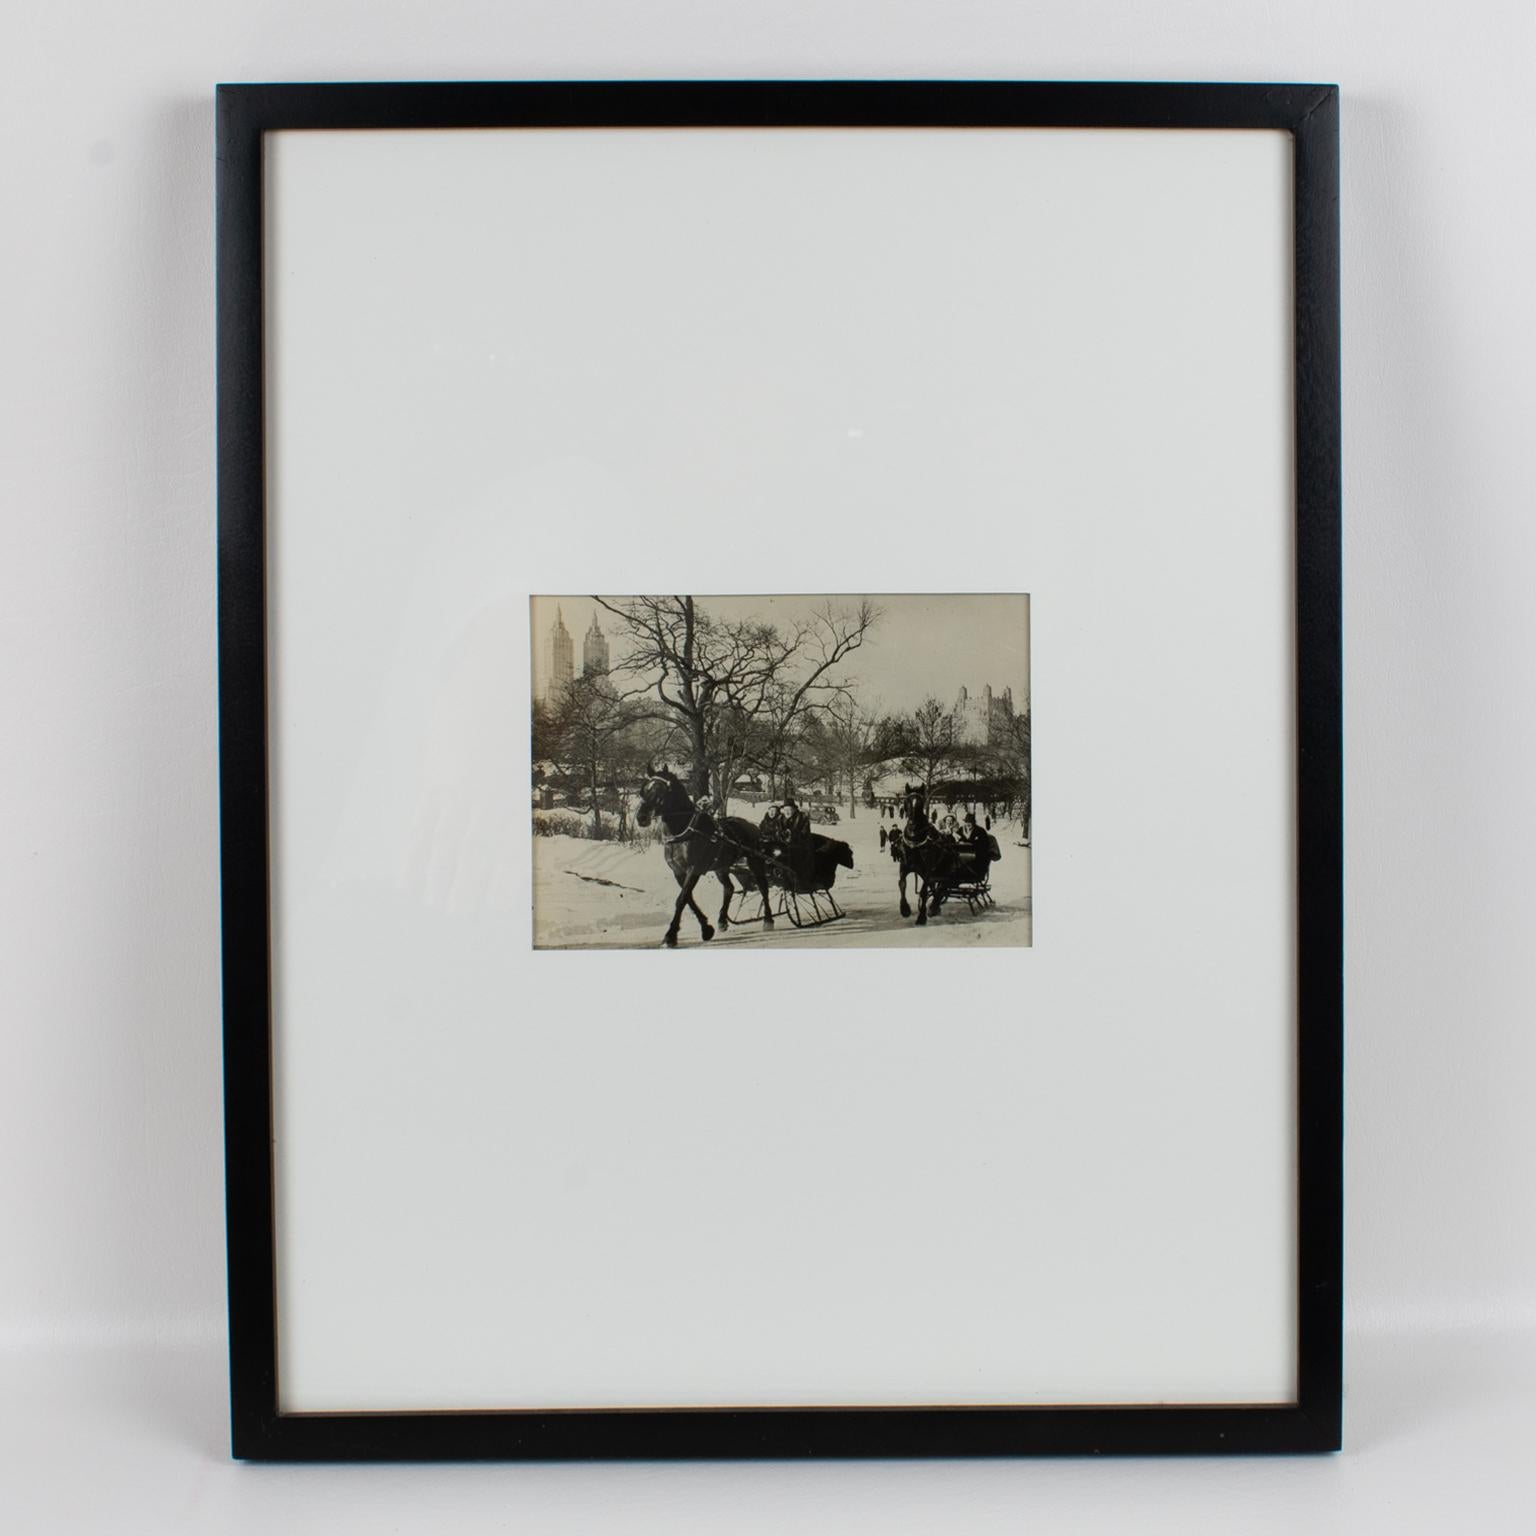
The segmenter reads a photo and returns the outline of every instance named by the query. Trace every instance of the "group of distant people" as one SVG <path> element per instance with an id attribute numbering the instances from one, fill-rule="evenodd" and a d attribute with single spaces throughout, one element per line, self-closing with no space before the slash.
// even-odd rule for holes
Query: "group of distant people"
<path id="1" fill-rule="evenodd" d="M 968 809 L 958 818 L 951 809 L 941 818 L 931 814 L 930 824 L 940 830 L 948 828 L 957 833 L 967 822 L 976 823 L 976 813 Z M 987 803 L 984 807 L 983 829 L 989 831 L 995 818 L 1006 813 L 1011 813 L 1011 805 L 1006 807 Z M 879 813 L 882 819 L 887 818 L 898 821 L 902 819 L 900 808 L 895 803 L 883 802 L 879 805 Z"/>
<path id="2" fill-rule="evenodd" d="M 957 817 L 953 810 L 948 811 L 941 817 L 928 814 L 925 807 L 924 820 L 933 831 L 957 841 L 967 843 L 986 836 L 992 828 L 992 817 L 990 813 L 986 814 L 983 822 L 978 824 L 976 813 L 968 809 Z M 896 807 L 890 807 L 890 813 L 893 819 L 901 819 Z M 886 808 L 882 806 L 882 818 L 885 814 Z"/>

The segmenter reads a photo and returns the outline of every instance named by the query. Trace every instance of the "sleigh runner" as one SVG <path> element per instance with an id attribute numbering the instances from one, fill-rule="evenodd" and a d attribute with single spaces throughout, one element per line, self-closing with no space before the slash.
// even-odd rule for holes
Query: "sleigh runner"
<path id="1" fill-rule="evenodd" d="M 1002 855 L 995 839 L 989 836 L 985 858 L 964 850 L 957 852 L 954 865 L 946 872 L 936 876 L 932 883 L 931 911 L 937 915 L 946 900 L 964 900 L 971 914 L 995 906 L 990 884 L 991 864 Z"/>

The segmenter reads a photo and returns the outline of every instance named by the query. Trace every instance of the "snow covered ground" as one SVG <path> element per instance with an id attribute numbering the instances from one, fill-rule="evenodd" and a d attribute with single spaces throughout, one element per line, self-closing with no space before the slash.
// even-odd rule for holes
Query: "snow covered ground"
<path id="1" fill-rule="evenodd" d="M 996 907 L 972 916 L 963 902 L 949 904 L 922 929 L 900 915 L 896 864 L 878 844 L 882 821 L 875 811 L 861 812 L 857 818 L 815 830 L 849 843 L 854 852 L 854 869 L 839 868 L 834 893 L 847 916 L 815 929 L 796 929 L 781 915 L 772 931 L 755 922 L 717 931 L 711 947 L 742 945 L 786 947 L 1015 946 L 1031 944 L 1031 850 L 1019 846 L 1019 829 L 1012 823 L 994 827 L 1004 857 L 992 866 L 991 883 Z M 659 845 L 639 847 L 558 836 L 533 838 L 533 890 L 536 948 L 659 947 L 672 915 L 678 889 Z M 694 898 L 715 925 L 723 892 L 719 880 L 711 874 L 698 883 Z M 685 909 L 678 947 L 700 945 L 699 924 Z M 908 879 L 909 901 L 916 910 L 915 881 Z"/>

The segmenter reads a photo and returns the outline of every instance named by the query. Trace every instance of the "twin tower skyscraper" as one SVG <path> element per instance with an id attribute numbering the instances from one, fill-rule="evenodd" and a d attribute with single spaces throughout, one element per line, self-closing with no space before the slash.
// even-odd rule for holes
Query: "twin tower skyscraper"
<path id="1" fill-rule="evenodd" d="M 575 679 L 573 638 L 563 623 L 563 613 L 557 605 L 556 619 L 546 635 L 543 698 L 547 700 L 555 698 Z M 582 675 L 606 675 L 610 669 L 609 642 L 599 625 L 595 611 L 591 624 L 584 637 Z"/>

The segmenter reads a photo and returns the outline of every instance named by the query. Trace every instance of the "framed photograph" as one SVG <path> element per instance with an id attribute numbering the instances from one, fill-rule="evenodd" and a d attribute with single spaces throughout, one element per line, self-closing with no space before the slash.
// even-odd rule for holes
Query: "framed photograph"
<path id="1" fill-rule="evenodd" d="M 1028 594 L 959 595 L 534 597 L 531 696 L 534 945 L 540 948 L 675 947 L 690 910 L 699 942 L 758 947 L 771 931 L 775 948 L 1030 944 L 1032 930 Z M 579 669 L 567 615 L 588 615 Z M 996 682 L 946 687 L 983 663 Z M 712 923 L 703 909 L 718 884 L 720 907 Z M 969 921 L 929 923 L 964 911 Z"/>
<path id="2" fill-rule="evenodd" d="M 218 89 L 219 591 L 225 1072 L 233 1453 L 248 1459 L 790 1457 L 1325 1451 L 1340 1445 L 1342 995 L 1337 91 L 1332 86 L 866 82 L 230 85 Z"/>

